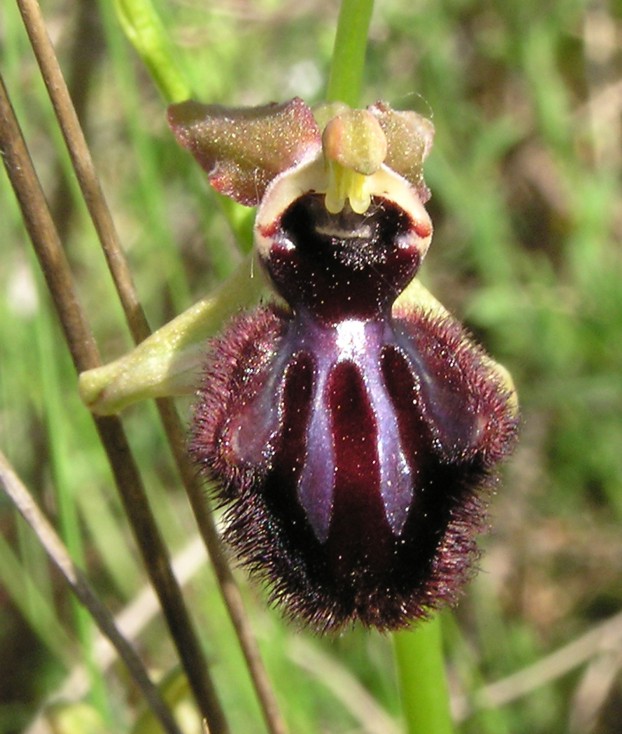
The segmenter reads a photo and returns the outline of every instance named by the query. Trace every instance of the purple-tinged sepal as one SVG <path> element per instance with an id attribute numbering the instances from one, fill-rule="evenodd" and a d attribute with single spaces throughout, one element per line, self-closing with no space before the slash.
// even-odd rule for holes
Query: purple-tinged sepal
<path id="1" fill-rule="evenodd" d="M 228 108 L 217 105 L 205 105 L 191 100 L 170 106 L 167 119 L 179 143 L 189 150 L 208 174 L 210 182 L 217 191 L 247 206 L 255 206 L 263 197 L 267 186 L 281 171 L 291 168 L 317 150 L 320 142 L 320 131 L 309 107 L 297 97 L 286 103 L 250 108 Z"/>
<path id="2" fill-rule="evenodd" d="M 386 102 L 378 101 L 367 109 L 377 118 L 387 140 L 387 156 L 385 162 L 387 166 L 401 175 L 414 187 L 423 203 L 427 202 L 430 197 L 430 193 L 424 181 L 423 174 L 423 163 L 431 149 L 434 137 L 434 127 L 430 120 L 413 111 L 395 111 Z"/>

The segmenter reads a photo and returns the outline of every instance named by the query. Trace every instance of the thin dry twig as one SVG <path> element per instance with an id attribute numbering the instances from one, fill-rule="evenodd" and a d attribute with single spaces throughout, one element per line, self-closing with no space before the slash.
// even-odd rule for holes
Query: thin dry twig
<path id="1" fill-rule="evenodd" d="M 96 427 L 110 463 L 123 506 L 140 549 L 147 570 L 158 595 L 172 636 L 201 711 L 208 721 L 213 732 L 228 732 L 228 726 L 207 669 L 195 631 L 182 598 L 179 586 L 172 572 L 166 547 L 154 519 L 140 475 L 120 421 L 115 417 L 94 417 Z M 98 366 L 100 362 L 96 345 L 78 301 L 70 268 L 12 107 L 4 82 L 0 76 L 0 145 L 6 169 L 20 206 L 24 220 L 61 322 L 74 364 L 78 372 Z"/>
<path id="2" fill-rule="evenodd" d="M 359 723 L 366 734 L 398 734 L 402 730 L 397 723 L 374 699 L 355 677 L 342 665 L 329 656 L 297 637 L 288 646 L 288 655 L 296 665 L 305 670 L 329 689 Z"/>
<path id="3" fill-rule="evenodd" d="M 118 294 L 130 322 L 130 329 L 136 338 L 144 338 L 143 334 L 148 333 L 147 321 L 134 289 L 130 270 L 124 257 L 120 256 L 121 250 L 117 233 L 104 197 L 83 132 L 70 96 L 38 4 L 35 0 L 17 0 L 18 7 L 38 63 L 72 161 L 86 204 L 94 223 L 110 268 L 118 285 Z"/>
<path id="4" fill-rule="evenodd" d="M 74 594 L 87 609 L 103 634 L 111 643 L 127 667 L 133 679 L 140 689 L 147 703 L 168 734 L 182 734 L 170 711 L 161 697 L 157 688 L 150 678 L 142 662 L 133 647 L 119 630 L 109 610 L 101 601 L 80 569 L 75 566 L 66 548 L 35 502 L 27 488 L 21 481 L 2 452 L 0 450 L 0 484 L 15 507 L 30 526 L 50 559 L 59 570 Z"/>
<path id="5" fill-rule="evenodd" d="M 463 696 L 455 699 L 452 707 L 455 718 L 459 721 L 465 720 L 478 709 L 499 707 L 521 698 L 568 673 L 593 657 L 619 650 L 622 642 L 622 612 L 600 624 L 585 634 L 535 663 L 500 680 L 483 687 L 470 696 Z"/>
<path id="6" fill-rule="evenodd" d="M 570 709 L 568 729 L 569 734 L 590 734 L 597 726 L 599 718 L 622 667 L 622 650 L 619 645 L 614 649 L 600 652 L 589 664 L 574 694 Z"/>
<path id="7" fill-rule="evenodd" d="M 122 635 L 131 641 L 137 641 L 145 629 L 158 615 L 160 608 L 157 597 L 151 585 L 146 584 L 135 594 L 131 600 L 114 618 L 115 623 Z M 184 548 L 175 555 L 172 563 L 174 572 L 182 587 L 206 564 L 207 556 L 201 539 L 197 534 Z M 76 701 L 88 694 L 88 672 L 84 663 L 80 662 L 69 673 L 58 688 L 49 696 L 48 701 L 52 703 L 57 700 L 68 701 Z M 98 669 L 105 672 L 116 662 L 117 656 L 115 649 L 104 636 L 98 635 L 93 640 L 93 659 Z M 26 734 L 32 734 L 30 728 Z"/>

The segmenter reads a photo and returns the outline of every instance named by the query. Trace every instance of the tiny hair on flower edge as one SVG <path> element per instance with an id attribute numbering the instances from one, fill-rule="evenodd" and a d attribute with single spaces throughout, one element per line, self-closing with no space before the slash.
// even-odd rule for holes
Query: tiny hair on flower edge
<path id="1" fill-rule="evenodd" d="M 485 526 L 485 513 L 497 466 L 515 443 L 518 420 L 516 397 L 509 375 L 477 346 L 459 322 L 432 301 L 408 297 L 432 236 L 432 225 L 424 206 L 430 195 L 423 179 L 423 162 L 434 138 L 431 122 L 415 113 L 396 111 L 382 101 L 358 111 L 339 104 L 312 110 L 298 98 L 284 104 L 236 110 L 187 102 L 171 106 L 168 119 L 176 138 L 202 163 L 214 188 L 246 205 L 258 205 L 255 227 L 256 257 L 279 299 L 236 316 L 209 346 L 191 426 L 190 453 L 212 485 L 224 513 L 225 538 L 239 560 L 268 587 L 270 599 L 288 617 L 324 633 L 357 623 L 383 630 L 399 629 L 456 599 L 477 558 L 475 537 Z"/>

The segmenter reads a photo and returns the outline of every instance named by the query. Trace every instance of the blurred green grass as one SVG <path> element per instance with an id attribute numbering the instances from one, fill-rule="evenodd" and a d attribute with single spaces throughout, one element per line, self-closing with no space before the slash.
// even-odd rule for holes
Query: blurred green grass
<path id="1" fill-rule="evenodd" d="M 433 116 L 437 141 L 426 168 L 436 233 L 423 275 L 436 296 L 461 317 L 516 378 L 523 412 L 522 440 L 493 506 L 493 521 L 480 574 L 448 626 L 448 662 L 455 685 L 467 692 L 530 664 L 622 608 L 622 379 L 622 202 L 621 189 L 622 31 L 621 4 L 563 0 L 517 2 L 378 0 L 372 24 L 364 101 L 383 100 Z M 161 324 L 202 295 L 234 266 L 240 256 L 221 210 L 197 167 L 175 144 L 165 125 L 163 101 L 118 29 L 110 3 L 52 1 L 43 8 L 65 72 L 70 78 L 96 164 L 152 326 Z M 74 375 L 5 176 L 0 176 L 0 335 L 0 445 L 57 524 L 110 605 L 117 610 L 134 596 L 144 579 L 88 415 L 78 401 Z M 242 105 L 302 96 L 312 103 L 322 99 L 338 9 L 331 3 L 158 1 L 157 5 L 176 43 L 195 95 L 203 101 Z M 19 732 L 74 664 L 87 656 L 88 624 L 76 618 L 63 588 L 29 533 L 0 498 L 0 677 L 0 732 Z M 121 315 L 15 7 L 5 2 L 0 9 L 1 66 L 76 272 L 81 295 L 106 359 L 116 357 L 130 346 Z M 264 653 L 293 733 L 364 731 L 362 724 L 340 699 L 339 686 L 328 687 L 293 660 L 297 637 L 249 588 L 247 595 Z M 208 569 L 186 589 L 235 732 L 259 730 L 259 716 L 237 647 Z M 460 725 L 460 732 L 562 734 L 582 711 L 577 692 L 586 671 L 583 667 L 498 710 L 477 713 Z M 126 423 L 161 527 L 172 550 L 179 549 L 194 528 L 150 405 L 130 410 Z M 381 637 L 354 632 L 334 642 L 300 638 L 361 681 L 373 699 L 396 717 L 398 709 L 389 643 Z M 622 686 L 619 671 L 592 730 L 598 734 L 618 733 Z M 140 640 L 153 669 L 166 670 L 174 659 L 157 620 Z M 94 671 L 91 684 L 111 699 L 112 719 L 123 730 L 134 715 L 121 693 Z"/>

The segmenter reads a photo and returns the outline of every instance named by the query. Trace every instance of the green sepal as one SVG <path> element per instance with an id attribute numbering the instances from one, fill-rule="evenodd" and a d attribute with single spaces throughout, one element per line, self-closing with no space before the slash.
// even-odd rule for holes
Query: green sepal
<path id="1" fill-rule="evenodd" d="M 92 412 L 102 415 L 114 414 L 137 401 L 153 398 L 191 394 L 198 386 L 206 350 L 206 340 L 221 329 L 224 321 L 239 309 L 256 303 L 266 283 L 261 273 L 253 272 L 253 265 L 249 256 L 234 274 L 211 295 L 201 300 L 150 336 L 129 353 L 106 365 L 81 373 L 79 380 L 79 391 L 82 400 Z"/>

